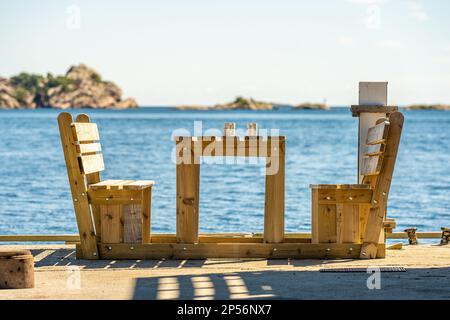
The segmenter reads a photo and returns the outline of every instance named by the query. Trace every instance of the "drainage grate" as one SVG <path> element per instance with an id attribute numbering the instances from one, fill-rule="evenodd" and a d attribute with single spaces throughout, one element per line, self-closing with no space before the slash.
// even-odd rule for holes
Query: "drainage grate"
<path id="1" fill-rule="evenodd" d="M 367 273 L 368 268 L 324 268 L 319 270 L 321 272 L 342 273 L 351 273 L 360 272 Z M 403 267 L 379 267 L 380 272 L 406 272 L 406 269 Z M 373 269 L 373 268 L 377 268 L 375 267 L 369 267 Z"/>

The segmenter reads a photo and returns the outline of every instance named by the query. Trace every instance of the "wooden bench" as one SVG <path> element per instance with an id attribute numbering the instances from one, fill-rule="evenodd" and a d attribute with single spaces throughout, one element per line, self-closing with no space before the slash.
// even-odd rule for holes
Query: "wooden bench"
<path id="1" fill-rule="evenodd" d="M 384 243 L 384 227 L 391 228 L 394 224 L 391 219 L 386 219 L 386 211 L 389 192 L 399 145 L 404 119 L 403 115 L 399 112 L 393 112 L 388 119 L 383 118 L 378 120 L 375 126 L 370 128 L 368 132 L 362 165 L 363 183 L 350 185 L 346 184 L 311 185 L 312 193 L 312 243 L 350 243 L 361 244 L 360 258 L 368 258 L 383 257 L 385 252 L 379 252 L 379 247 L 384 250 L 384 246 L 378 246 L 379 243 Z"/>
<path id="2" fill-rule="evenodd" d="M 105 168 L 101 150 L 100 138 L 96 123 L 91 123 L 88 116 L 84 114 L 77 115 L 75 123 L 70 113 L 64 112 L 58 116 L 59 129 L 66 163 L 67 170 L 80 237 L 80 244 L 81 252 L 77 252 L 77 256 L 86 259 L 99 259 L 98 241 L 104 244 L 129 243 L 150 243 L 151 199 L 151 193 L 154 182 L 149 180 L 107 180 L 101 181 L 100 174 Z"/>

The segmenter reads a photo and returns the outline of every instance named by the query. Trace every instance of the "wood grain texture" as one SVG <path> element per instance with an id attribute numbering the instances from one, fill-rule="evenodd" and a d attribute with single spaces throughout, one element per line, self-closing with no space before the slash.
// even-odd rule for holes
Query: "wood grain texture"
<path id="1" fill-rule="evenodd" d="M 20 289 L 33 288 L 35 283 L 34 278 L 34 260 L 33 256 L 29 250 L 3 250 L 0 253 L 0 289 Z"/>
<path id="2" fill-rule="evenodd" d="M 361 249 L 362 244 L 322 244 L 300 243 L 282 243 L 278 244 L 258 243 L 214 243 L 192 244 L 158 244 L 137 244 L 132 246 L 125 244 L 99 244 L 102 259 L 118 260 L 123 259 L 196 259 L 219 258 L 258 258 L 281 259 L 291 258 L 302 259 L 310 259 L 357 258 Z M 380 244 L 378 250 L 383 255 L 384 244 Z"/>
<path id="3" fill-rule="evenodd" d="M 383 154 L 385 150 L 385 144 L 383 143 L 379 143 L 381 144 L 366 145 L 363 150 L 364 157 L 365 156 L 371 156 Z"/>
<path id="4" fill-rule="evenodd" d="M 103 171 L 105 168 L 102 154 L 94 154 L 90 155 L 87 155 L 79 157 L 82 171 L 85 175 L 90 174 L 97 172 Z"/>
<path id="5" fill-rule="evenodd" d="M 319 223 L 318 225 L 319 217 L 319 190 L 316 188 L 312 188 L 311 191 L 311 203 L 312 205 L 311 210 L 312 214 L 311 223 L 311 237 L 312 243 L 316 243 L 315 244 L 319 243 Z"/>
<path id="6" fill-rule="evenodd" d="M 135 205 L 129 204 L 131 205 L 123 205 L 123 211 L 124 229 L 123 242 L 131 244 L 138 243 L 142 243 L 143 218 L 142 215 L 142 205 Z"/>
<path id="7" fill-rule="evenodd" d="M 356 105 L 352 105 L 351 108 L 352 115 L 353 117 L 357 117 L 362 113 L 380 113 L 389 114 L 398 111 L 398 106 L 370 106 Z"/>
<path id="8" fill-rule="evenodd" d="M 194 163 L 194 158 L 191 154 L 190 163 L 181 163 L 176 165 L 176 217 L 176 228 L 177 238 L 180 243 L 198 243 L 199 213 L 199 201 L 200 165 Z"/>
<path id="9" fill-rule="evenodd" d="M 75 140 L 79 142 L 96 141 L 100 140 L 98 128 L 96 123 L 80 122 L 76 122 L 72 124 L 73 128 L 73 131 L 75 135 Z"/>
<path id="10" fill-rule="evenodd" d="M 337 227 L 336 204 L 326 204 L 322 205 L 318 205 L 318 243 L 336 243 L 337 239 Z"/>
<path id="11" fill-rule="evenodd" d="M 154 185 L 154 180 L 109 180 L 105 180 L 94 184 L 90 184 L 89 187 L 92 190 L 115 190 L 113 189 L 122 190 L 142 190 L 150 187 Z"/>
<path id="12" fill-rule="evenodd" d="M 284 240 L 285 190 L 285 144 L 283 140 L 278 143 L 279 152 L 277 157 L 266 158 L 265 202 L 264 221 L 264 238 L 267 243 L 279 243 Z M 278 169 L 275 174 L 271 174 L 269 167 L 274 165 L 273 163 L 269 163 L 267 159 L 278 162 Z M 271 143 L 274 143 L 275 139 L 271 139 Z"/>
<path id="13" fill-rule="evenodd" d="M 99 152 L 103 149 L 101 149 L 101 144 L 97 142 L 95 143 L 85 143 L 76 145 L 77 152 L 80 154 L 86 154 Z"/>
<path id="14" fill-rule="evenodd" d="M 363 157 L 362 162 L 361 174 L 364 176 L 374 175 L 378 175 L 380 172 L 382 166 L 383 160 L 383 156 L 381 155 L 377 155 L 375 156 Z"/>
<path id="15" fill-rule="evenodd" d="M 101 239 L 102 243 L 119 243 L 123 242 L 123 205 L 116 204 L 118 205 L 100 205 L 101 221 Z"/>
<path id="16" fill-rule="evenodd" d="M 143 220 L 142 227 L 142 243 L 150 243 L 151 235 L 151 216 L 152 194 L 152 188 L 148 188 L 144 190 L 143 191 L 141 208 L 142 206 L 142 222 Z"/>
<path id="17" fill-rule="evenodd" d="M 389 122 L 384 121 L 370 128 L 369 129 L 367 135 L 366 144 L 368 145 L 377 144 L 385 142 L 388 134 L 389 128 Z"/>

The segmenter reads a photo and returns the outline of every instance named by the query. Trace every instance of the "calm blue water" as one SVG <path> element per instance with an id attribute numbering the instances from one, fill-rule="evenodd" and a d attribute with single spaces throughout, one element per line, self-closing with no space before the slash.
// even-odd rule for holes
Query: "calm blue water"
<path id="1" fill-rule="evenodd" d="M 161 108 L 144 108 L 130 111 L 86 110 L 93 120 L 99 124 L 106 167 L 102 178 L 119 179 L 151 179 L 156 181 L 153 194 L 152 221 L 152 232 L 175 232 L 175 166 L 170 159 L 174 143 L 171 139 L 172 131 L 178 128 L 193 129 L 193 120 L 202 120 L 204 128 L 222 128 L 224 122 L 231 121 L 244 128 L 247 122 L 256 122 L 263 128 L 280 128 L 282 134 L 287 136 L 286 181 L 286 228 L 290 233 L 310 230 L 310 183 L 354 183 L 356 179 L 357 147 L 357 121 L 346 108 L 329 111 L 275 111 L 268 112 L 224 111 L 216 112 L 174 111 Z M 21 110 L 17 111 L 0 111 L 0 234 L 41 233 L 77 233 L 76 226 L 56 119 L 58 110 Z M 390 196 L 389 216 L 397 219 L 398 229 L 415 225 L 422 231 L 436 231 L 442 226 L 450 226 L 450 112 L 434 111 L 405 111 L 406 122 Z M 200 232 L 261 232 L 263 228 L 264 192 L 264 177 L 261 173 L 263 163 L 245 165 L 201 165 Z"/>

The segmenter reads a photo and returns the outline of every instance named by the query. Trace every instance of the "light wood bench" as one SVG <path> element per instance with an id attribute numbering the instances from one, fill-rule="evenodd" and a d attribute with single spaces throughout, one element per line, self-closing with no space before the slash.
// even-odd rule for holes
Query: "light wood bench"
<path id="1" fill-rule="evenodd" d="M 368 130 L 361 171 L 364 177 L 362 184 L 347 184 L 311 185 L 312 193 L 312 243 L 335 243 L 340 244 L 349 243 L 362 244 L 359 258 L 372 258 L 384 256 L 384 252 L 379 252 L 381 247 L 383 251 L 385 246 L 379 246 L 378 243 L 384 243 L 384 227 L 391 229 L 395 225 L 391 219 L 386 219 L 386 212 L 388 197 L 400 140 L 404 119 L 403 115 L 399 112 L 393 112 L 388 119 L 383 118 L 377 121 L 376 125 Z"/>
<path id="2" fill-rule="evenodd" d="M 79 114 L 74 122 L 70 113 L 64 112 L 58 116 L 59 129 L 66 163 L 67 170 L 80 237 L 80 244 L 81 252 L 77 252 L 77 256 L 86 259 L 99 259 L 98 243 L 106 244 L 127 243 L 150 243 L 151 199 L 151 193 L 154 182 L 150 180 L 100 180 L 100 172 L 105 169 L 98 130 L 96 123 L 91 123 L 87 115 Z"/>

